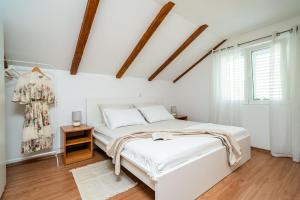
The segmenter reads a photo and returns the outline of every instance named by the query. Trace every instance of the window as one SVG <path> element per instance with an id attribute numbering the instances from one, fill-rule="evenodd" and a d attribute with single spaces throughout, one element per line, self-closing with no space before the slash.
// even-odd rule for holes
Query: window
<path id="1" fill-rule="evenodd" d="M 214 55 L 214 71 L 215 83 L 218 87 L 214 89 L 219 96 L 220 100 L 226 103 L 232 101 L 240 102 L 246 100 L 250 103 L 260 103 L 267 102 L 270 100 L 282 100 L 281 69 L 281 62 L 283 65 L 285 61 L 281 58 L 284 54 L 280 54 L 284 47 L 281 43 L 275 44 L 274 49 L 269 46 L 271 46 L 269 42 L 265 42 L 261 44 L 249 46 L 244 48 L 238 48 L 218 53 Z"/>
<path id="2" fill-rule="evenodd" d="M 279 49 L 275 47 L 274 55 L 271 55 L 271 50 L 269 46 L 265 48 L 252 51 L 251 52 L 252 79 L 252 97 L 254 101 L 264 101 L 272 99 L 281 99 L 281 91 L 280 68 L 280 53 Z M 271 63 L 271 60 L 273 60 L 274 63 Z M 271 56 L 275 58 L 271 59 Z"/>

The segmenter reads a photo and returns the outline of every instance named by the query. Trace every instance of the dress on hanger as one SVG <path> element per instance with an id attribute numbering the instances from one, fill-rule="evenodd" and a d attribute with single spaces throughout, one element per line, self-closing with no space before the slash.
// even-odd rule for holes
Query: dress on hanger
<path id="1" fill-rule="evenodd" d="M 53 88 L 51 79 L 45 76 L 41 76 L 38 72 L 32 72 L 23 74 L 19 78 L 16 87 L 14 91 L 12 100 L 13 102 L 25 105 L 25 114 L 24 118 L 22 148 L 22 153 L 30 153 L 52 148 L 53 144 L 53 136 L 50 125 L 49 118 L 49 106 L 55 102 L 54 88 Z"/>

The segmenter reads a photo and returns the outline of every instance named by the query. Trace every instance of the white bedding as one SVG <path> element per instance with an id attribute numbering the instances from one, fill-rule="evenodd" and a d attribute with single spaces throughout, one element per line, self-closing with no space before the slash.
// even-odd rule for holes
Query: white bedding
<path id="1" fill-rule="evenodd" d="M 209 136 L 204 135 L 202 136 L 193 136 L 179 137 L 172 140 L 162 141 L 154 141 L 151 139 L 139 140 L 128 143 L 125 147 L 121 155 L 142 169 L 154 180 L 162 173 L 180 164 L 195 158 L 204 154 L 215 150 L 219 148 L 224 148 L 220 140 Z M 201 123 L 179 120 L 170 120 L 144 125 L 140 125 L 124 127 L 112 130 L 105 127 L 99 127 L 95 129 L 94 137 L 106 144 L 118 133 L 119 134 L 141 131 L 158 130 L 169 130 L 192 129 L 206 129 L 221 130 L 230 133 L 238 140 L 243 137 L 248 135 L 247 131 L 243 128 L 230 126 L 226 126 L 207 123 Z"/>

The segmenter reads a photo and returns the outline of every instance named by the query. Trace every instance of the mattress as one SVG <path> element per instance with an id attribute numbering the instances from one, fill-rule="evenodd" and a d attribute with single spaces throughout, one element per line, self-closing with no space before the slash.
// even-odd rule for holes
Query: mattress
<path id="1" fill-rule="evenodd" d="M 177 137 L 171 140 L 163 141 L 154 141 L 151 139 L 146 139 L 134 141 L 127 144 L 121 154 L 121 156 L 132 162 L 148 174 L 152 180 L 156 180 L 159 175 L 169 170 L 178 165 L 205 154 L 216 150 L 220 148 L 224 148 L 220 140 L 208 135 L 202 135 L 200 136 L 187 136 Z M 133 133 L 139 131 L 171 130 L 190 129 L 221 130 L 230 133 L 238 140 L 247 136 L 248 136 L 247 131 L 243 128 L 231 126 L 227 126 L 208 123 L 202 123 L 180 120 L 168 120 L 146 125 L 142 125 L 123 127 L 111 130 L 104 126 L 95 128 L 94 137 L 107 145 L 113 137 L 118 133 Z"/>

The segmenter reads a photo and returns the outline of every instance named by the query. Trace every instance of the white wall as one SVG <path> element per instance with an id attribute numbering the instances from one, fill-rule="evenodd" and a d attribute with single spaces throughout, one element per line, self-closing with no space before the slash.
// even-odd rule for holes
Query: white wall
<path id="1" fill-rule="evenodd" d="M 211 71 L 212 59 L 209 57 L 201 63 L 201 65 L 195 68 L 181 79 L 174 84 L 173 104 L 177 106 L 177 112 L 180 114 L 186 114 L 190 120 L 205 122 L 209 122 L 209 118 L 211 95 L 211 84 L 212 80 Z"/>
<path id="2" fill-rule="evenodd" d="M 6 148 L 5 135 L 6 135 L 5 128 L 5 111 L 4 113 L 5 105 L 5 99 L 4 94 L 5 96 L 4 85 L 4 63 L 2 58 L 4 57 L 4 48 L 3 31 L 3 27 L 1 19 L 0 20 L 0 199 L 6 182 L 6 165 L 5 160 L 6 162 L 5 155 Z"/>
<path id="3" fill-rule="evenodd" d="M 172 82 L 162 81 L 149 82 L 145 79 L 139 78 L 129 78 L 117 79 L 113 76 L 87 73 L 79 73 L 78 75 L 74 76 L 69 75 L 69 71 L 55 70 L 44 70 L 53 78 L 56 88 L 57 104 L 56 109 L 52 108 L 51 111 L 51 117 L 52 125 L 55 129 L 55 135 L 54 150 L 58 150 L 61 146 L 59 134 L 59 126 L 71 124 L 71 112 L 77 110 L 82 110 L 83 123 L 85 120 L 85 102 L 86 98 L 110 98 L 139 97 L 137 96 L 147 97 L 159 100 L 163 103 L 168 105 L 171 98 Z M 21 149 L 21 139 L 23 120 L 24 106 L 17 104 L 11 102 L 12 93 L 16 83 L 15 79 L 14 81 L 7 81 L 6 86 L 6 91 L 7 141 L 7 157 L 8 163 L 15 162 L 27 158 L 20 153 Z M 31 68 L 19 67 L 18 70 L 27 70 Z"/>
<path id="4" fill-rule="evenodd" d="M 209 121 L 210 115 L 211 100 L 211 95 L 210 91 L 212 86 L 211 76 L 212 62 L 212 56 L 211 56 L 201 63 L 181 80 L 177 82 L 175 88 L 176 94 L 174 94 L 174 98 L 180 113 L 189 115 L 191 120 L 200 121 Z M 242 110 L 242 124 L 251 133 L 251 145 L 259 148 L 266 149 L 270 149 L 269 132 L 269 109 L 267 105 L 245 105 Z M 300 16 L 264 28 L 231 38 L 224 45 L 224 47 L 254 39 L 271 34 L 275 32 L 287 30 L 296 25 L 300 25 Z"/>

